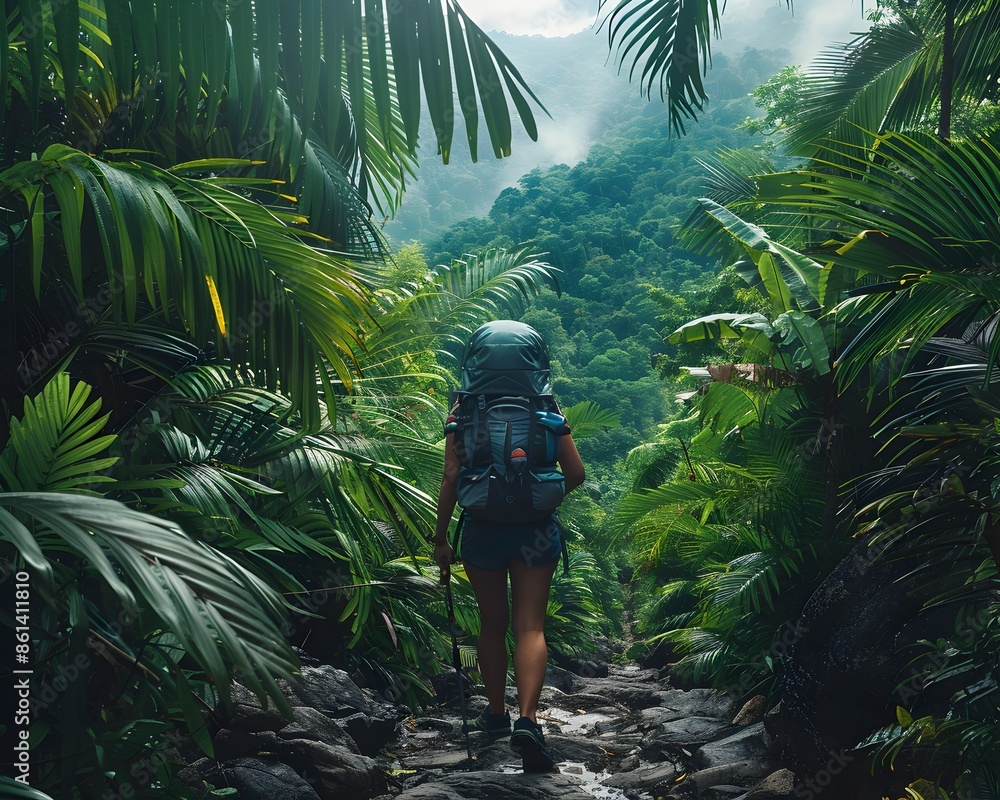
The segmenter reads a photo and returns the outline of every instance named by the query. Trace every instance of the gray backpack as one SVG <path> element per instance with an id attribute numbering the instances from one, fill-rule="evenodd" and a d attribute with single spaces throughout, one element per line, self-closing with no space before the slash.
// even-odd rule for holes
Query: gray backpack
<path id="1" fill-rule="evenodd" d="M 571 431 L 551 394 L 548 353 L 543 340 L 530 326 L 514 321 L 495 321 L 482 326 L 472 335 L 463 358 L 461 388 L 453 393 L 446 432 L 454 432 L 455 451 L 461 465 L 457 481 L 458 503 L 469 516 L 493 521 L 517 523 L 544 519 L 559 506 L 565 495 L 565 481 L 557 465 L 561 437 Z"/>

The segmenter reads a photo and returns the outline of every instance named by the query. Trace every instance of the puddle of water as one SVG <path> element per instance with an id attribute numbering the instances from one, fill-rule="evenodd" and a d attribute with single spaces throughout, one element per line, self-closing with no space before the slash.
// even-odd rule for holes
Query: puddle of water
<path id="1" fill-rule="evenodd" d="M 582 789 L 598 800 L 628 800 L 628 796 L 620 789 L 603 785 L 602 781 L 611 775 L 606 771 L 596 773 L 586 768 L 582 762 L 573 762 L 565 761 L 558 764 L 559 771 L 564 774 L 571 775 L 578 780 Z M 502 766 L 499 771 L 507 774 L 522 773 L 520 767 L 508 766 Z M 642 793 L 636 796 L 641 800 L 653 800 L 652 796 L 647 793 Z"/>
<path id="2" fill-rule="evenodd" d="M 558 725 L 561 734 L 568 735 L 593 732 L 598 724 L 602 722 L 611 722 L 615 719 L 608 715 L 597 712 L 575 713 L 556 708 L 548 708 L 540 717 L 546 720 L 550 720 Z"/>

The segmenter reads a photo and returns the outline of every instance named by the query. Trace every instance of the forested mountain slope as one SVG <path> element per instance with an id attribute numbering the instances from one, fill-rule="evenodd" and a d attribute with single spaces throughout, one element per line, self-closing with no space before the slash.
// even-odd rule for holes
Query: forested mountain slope
<path id="1" fill-rule="evenodd" d="M 674 382 L 660 378 L 677 376 L 680 364 L 674 348 L 664 344 L 663 328 L 670 330 L 714 305 L 730 306 L 739 284 L 717 276 L 718 265 L 679 246 L 674 234 L 704 190 L 706 170 L 701 161 L 711 161 L 720 150 L 751 146 L 753 142 L 736 128 L 753 109 L 746 93 L 782 66 L 781 55 L 748 50 L 738 61 L 714 71 L 718 99 L 698 127 L 698 135 L 679 139 L 668 136 L 668 118 L 661 104 L 620 105 L 623 115 L 579 163 L 533 170 L 498 195 L 487 215 L 460 220 L 438 236 L 426 236 L 425 252 L 430 265 L 443 264 L 488 247 L 525 244 L 561 270 L 561 296 L 546 290 L 523 319 L 538 328 L 549 340 L 555 364 L 556 390 L 564 404 L 589 400 L 620 413 L 623 426 L 588 439 L 582 446 L 599 479 L 613 475 L 615 462 L 676 413 Z M 682 357 L 689 360 L 699 351 L 688 346 Z"/>
<path id="2" fill-rule="evenodd" d="M 662 115 L 663 109 L 659 102 L 650 103 L 607 58 L 606 34 L 588 30 L 567 37 L 513 36 L 501 33 L 491 34 L 515 64 L 551 116 L 537 114 L 538 141 L 533 143 L 519 124 L 514 126 L 511 155 L 501 160 L 493 158 L 486 141 L 478 163 L 471 163 L 466 146 L 457 143 L 447 166 L 440 161 L 431 133 L 421 137 L 418 175 L 408 187 L 401 209 L 384 226 L 384 233 L 397 245 L 412 240 L 429 241 L 461 218 L 484 215 L 503 189 L 515 185 L 521 176 L 536 168 L 544 169 L 559 164 L 572 165 L 585 158 L 593 144 L 606 141 L 621 124 L 647 114 Z M 735 37 L 728 37 L 714 57 L 715 68 L 705 77 L 716 105 L 748 93 L 791 59 L 786 51 L 746 51 Z"/>

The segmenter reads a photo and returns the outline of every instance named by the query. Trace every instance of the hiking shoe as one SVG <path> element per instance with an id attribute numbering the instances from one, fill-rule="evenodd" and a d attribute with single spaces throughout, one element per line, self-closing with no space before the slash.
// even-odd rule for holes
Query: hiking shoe
<path id="1" fill-rule="evenodd" d="M 492 714 L 488 706 L 478 717 L 471 721 L 470 726 L 473 729 L 485 732 L 493 739 L 509 736 L 511 733 L 511 721 L 509 711 L 506 711 L 502 714 Z"/>
<path id="2" fill-rule="evenodd" d="M 512 751 L 521 756 L 524 772 L 549 772 L 555 769 L 555 760 L 546 745 L 544 739 L 541 726 L 525 717 L 521 717 L 515 723 L 511 734 L 510 745 Z"/>

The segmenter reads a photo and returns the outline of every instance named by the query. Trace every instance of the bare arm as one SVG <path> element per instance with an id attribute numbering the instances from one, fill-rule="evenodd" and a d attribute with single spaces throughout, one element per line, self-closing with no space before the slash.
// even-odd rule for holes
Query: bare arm
<path id="1" fill-rule="evenodd" d="M 445 454 L 444 471 L 437 504 L 437 518 L 435 534 L 435 544 L 446 542 L 448 529 L 457 502 L 456 481 L 460 467 L 460 463 L 454 449 L 454 434 L 448 434 L 445 443 Z"/>
<path id="2" fill-rule="evenodd" d="M 435 560 L 441 571 L 441 579 L 444 583 L 450 576 L 450 565 L 455 560 L 453 550 L 447 539 L 448 531 L 457 500 L 456 480 L 460 467 L 460 463 L 454 449 L 454 433 L 446 436 L 444 470 L 437 503 L 437 513 L 434 543 L 435 547 Z"/>

